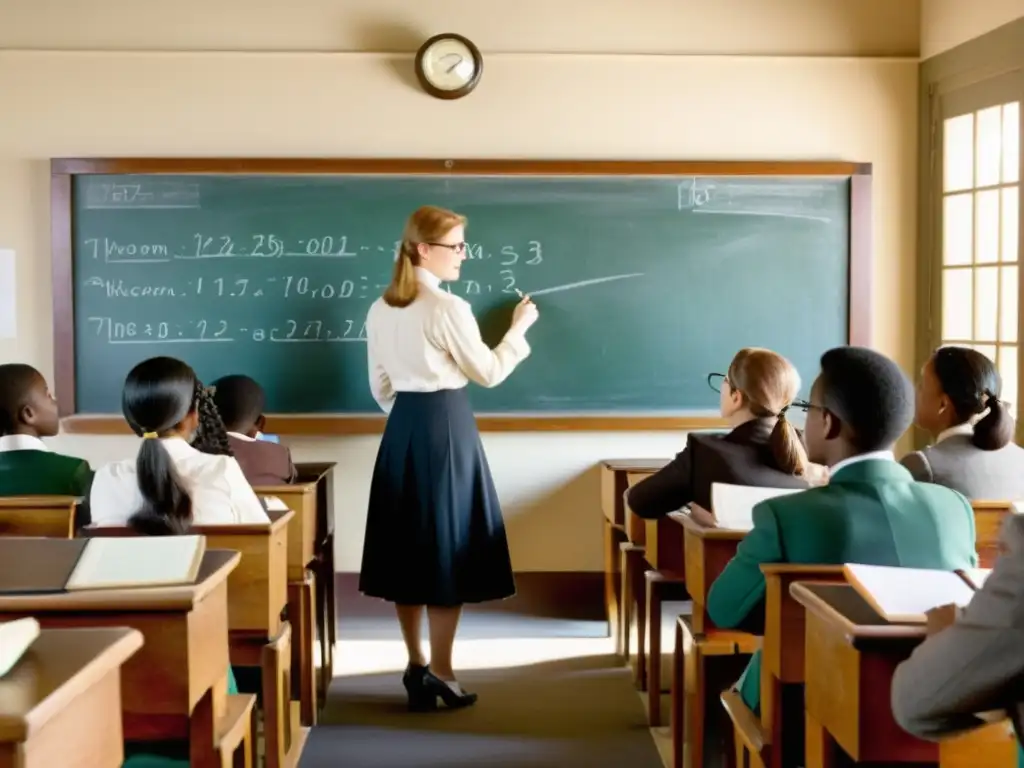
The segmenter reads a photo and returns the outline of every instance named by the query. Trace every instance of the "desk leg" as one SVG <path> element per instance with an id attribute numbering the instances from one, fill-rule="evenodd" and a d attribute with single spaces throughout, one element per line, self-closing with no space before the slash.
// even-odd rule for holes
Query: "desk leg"
<path id="1" fill-rule="evenodd" d="M 825 729 L 810 713 L 805 713 L 805 768 L 835 768 L 836 764 L 835 757 L 836 744 L 833 738 Z"/>
<path id="2" fill-rule="evenodd" d="M 609 636 L 615 639 L 615 654 L 621 657 L 623 654 L 620 624 L 621 580 L 619 550 L 625 536 L 624 532 L 617 528 L 606 518 L 602 518 L 604 526 L 604 559 L 605 601 L 606 615 L 609 626 Z"/>
<path id="3" fill-rule="evenodd" d="M 325 552 L 327 571 L 326 575 L 328 587 L 328 645 L 330 677 L 333 681 L 333 673 L 334 669 L 333 656 L 337 642 L 337 613 L 336 582 L 337 576 L 335 567 L 334 536 L 333 532 L 328 536 L 325 546 Z"/>
<path id="4" fill-rule="evenodd" d="M 675 640 L 673 656 L 673 666 L 671 682 L 671 718 L 672 768 L 683 768 L 684 730 L 684 704 L 685 700 L 684 681 L 684 634 L 681 620 L 677 619 L 675 626 Z"/>
<path id="5" fill-rule="evenodd" d="M 645 581 L 645 612 L 646 620 L 642 634 L 646 639 L 647 651 L 647 673 L 648 719 L 650 727 L 659 727 L 661 723 L 661 696 L 662 692 L 661 675 L 662 648 L 661 644 L 662 628 L 662 604 L 664 600 L 685 596 L 684 579 L 671 577 L 654 570 L 647 570 L 644 575 Z"/>
<path id="6" fill-rule="evenodd" d="M 628 559 L 629 553 L 635 546 L 629 542 L 624 540 L 619 546 L 619 566 L 618 571 L 620 579 L 619 593 L 620 597 L 619 612 L 619 627 L 620 639 L 618 644 L 622 649 L 622 653 L 626 663 L 630 663 L 631 649 L 632 593 L 632 585 L 630 580 Z"/>
<path id="7" fill-rule="evenodd" d="M 317 684 L 314 655 L 315 643 L 314 578 L 308 572 L 302 582 L 292 582 L 288 584 L 289 602 L 289 620 L 292 625 L 293 634 L 292 655 L 293 697 L 299 700 L 301 712 L 301 723 L 306 726 L 316 725 L 318 717 Z"/>

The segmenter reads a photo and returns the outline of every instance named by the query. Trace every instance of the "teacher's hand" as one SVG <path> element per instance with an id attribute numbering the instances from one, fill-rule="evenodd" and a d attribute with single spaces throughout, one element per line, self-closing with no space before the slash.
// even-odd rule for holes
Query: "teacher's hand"
<path id="1" fill-rule="evenodd" d="M 535 323 L 539 315 L 537 307 L 532 301 L 529 296 L 525 296 L 517 305 L 513 313 L 512 322 L 512 326 L 523 332 Z"/>

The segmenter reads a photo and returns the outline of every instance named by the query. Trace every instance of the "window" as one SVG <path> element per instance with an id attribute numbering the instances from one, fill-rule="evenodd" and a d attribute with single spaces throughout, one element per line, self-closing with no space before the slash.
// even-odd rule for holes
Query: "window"
<path id="1" fill-rule="evenodd" d="M 941 253 L 941 343 L 973 347 L 995 361 L 1003 381 L 1002 398 L 1018 411 L 1018 312 L 1020 285 L 1018 272 L 1020 191 L 1020 101 L 1008 101 L 944 118 L 942 122 L 940 231 Z"/>

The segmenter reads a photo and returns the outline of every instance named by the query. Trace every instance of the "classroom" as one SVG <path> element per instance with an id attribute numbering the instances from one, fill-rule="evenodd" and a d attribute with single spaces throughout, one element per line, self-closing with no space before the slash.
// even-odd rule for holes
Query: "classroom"
<path id="1" fill-rule="evenodd" d="M 1016 333 L 981 336 L 982 320 L 944 320 L 953 284 L 941 268 L 943 146 L 937 137 L 944 118 L 1024 99 L 1024 2 L 1018 0 L 724 0 L 705 4 L 689 0 L 522 0 L 516 4 L 462 0 L 307 0 L 303 3 L 187 0 L 166 8 L 124 0 L 0 2 L 0 281 L 0 362 L 34 365 L 61 394 L 61 349 L 75 316 L 59 286 L 70 279 L 70 264 L 53 256 L 69 228 L 53 216 L 62 203 L 53 186 L 54 161 L 182 159 L 181 174 L 202 174 L 204 167 L 294 167 L 321 162 L 489 163 L 629 162 L 815 164 L 869 168 L 870 193 L 852 221 L 864 259 L 849 277 L 850 307 L 857 301 L 856 342 L 890 357 L 913 382 L 934 348 L 949 341 L 980 345 L 996 360 L 1007 400 L 1015 406 L 1020 369 Z M 636 635 L 623 656 L 621 618 L 605 614 L 624 602 L 622 562 L 642 570 L 627 592 L 642 592 L 650 559 L 618 554 L 634 537 L 609 532 L 602 485 L 610 460 L 667 461 L 686 446 L 688 428 L 649 417 L 573 427 L 572 419 L 518 428 L 503 413 L 480 434 L 500 500 L 518 593 L 506 604 L 468 622 L 467 651 L 485 679 L 464 738 L 455 716 L 424 740 L 394 738 L 394 765 L 682 765 L 684 749 L 673 740 L 669 685 L 661 685 L 660 714 L 652 723 L 646 672 L 638 672 Z M 369 627 L 394 620 L 388 606 L 359 593 L 369 497 L 383 419 L 375 427 L 274 429 L 298 466 L 331 463 L 328 506 L 332 513 L 330 593 L 337 613 L 339 643 L 333 652 L 336 692 L 309 733 L 301 766 L 345 762 L 345 738 L 388 741 L 384 728 L 413 728 L 389 712 L 375 731 L 372 712 L 345 702 L 345 675 L 373 675 L 373 661 L 352 659 Z M 487 655 L 543 644 L 545 618 L 588 626 L 580 657 L 617 654 L 617 679 L 605 688 L 626 692 L 621 700 L 593 712 L 594 729 L 632 728 L 632 735 L 587 746 L 543 747 L 544 739 L 586 742 L 585 723 L 556 728 L 538 721 L 536 734 L 486 722 Z M 443 31 L 465 35 L 479 47 L 486 65 L 477 88 L 464 99 L 432 98 L 417 81 L 412 57 L 427 38 Z M 125 426 L 100 428 L 70 419 L 48 446 L 98 467 L 136 455 L 139 441 Z M 1003 268 L 998 296 L 975 294 L 975 301 L 1015 312 L 1020 291 L 1006 288 L 1018 270 Z M 1006 197 L 994 220 L 1004 246 L 1017 236 L 1017 214 Z M 660 651 L 662 681 L 672 676 L 674 617 L 666 613 Z M 568 678 L 586 675 L 588 662 L 538 660 Z M 928 444 L 923 432 L 909 430 L 897 441 L 896 457 Z M 807 398 L 821 349 L 810 349 L 800 398 Z M 544 697 L 544 685 L 529 677 L 518 695 Z M 384 697 L 390 683 L 375 680 L 358 694 Z M 140 350 L 189 358 L 182 346 Z M 968 328 L 967 336 L 943 334 L 943 322 Z M 619 272 L 636 273 L 623 251 Z M 721 349 L 721 371 L 737 349 Z M 402 216 L 395 217 L 392 240 L 401 236 Z M 718 301 L 728 303 L 729 286 L 722 282 Z M 504 702 L 523 723 L 522 706 Z M 581 334 L 607 331 L 569 324 Z M 536 347 L 527 365 L 542 366 Z M 365 383 L 365 365 L 350 376 Z M 622 469 L 614 482 L 634 483 Z M 633 282 L 616 283 L 627 298 Z M 566 641 L 560 626 L 551 645 Z M 623 362 L 605 357 L 610 372 Z M 542 296 L 538 332 L 546 321 Z M 386 640 L 399 642 L 396 624 Z"/>

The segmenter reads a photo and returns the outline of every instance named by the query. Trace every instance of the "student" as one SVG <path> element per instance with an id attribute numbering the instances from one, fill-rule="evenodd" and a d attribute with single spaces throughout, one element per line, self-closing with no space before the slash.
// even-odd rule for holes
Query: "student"
<path id="1" fill-rule="evenodd" d="M 944 606 L 929 613 L 929 632 L 933 634 L 896 668 L 891 690 L 892 709 L 896 720 L 905 730 L 919 738 L 937 740 L 971 730 L 996 719 L 1011 718 L 1019 740 L 1024 732 L 1024 652 L 1024 534 L 1024 515 L 1008 517 L 1000 534 L 1005 551 L 997 560 L 991 574 L 958 618 L 954 606 Z"/>
<path id="2" fill-rule="evenodd" d="M 923 367 L 917 389 L 916 408 L 916 424 L 933 436 L 933 445 L 905 456 L 901 463 L 919 480 L 937 483 L 955 489 L 970 499 L 1006 500 L 1024 500 L 1024 449 L 1012 442 L 1015 430 L 1014 418 L 1000 398 L 1001 380 L 995 365 L 986 356 L 970 348 L 950 346 L 937 349 Z"/>
<path id="3" fill-rule="evenodd" d="M 892 446 L 911 424 L 913 413 L 913 386 L 894 362 L 869 348 L 841 347 L 825 352 L 820 361 L 820 372 L 811 390 L 805 434 L 809 460 L 830 466 L 829 485 L 761 502 L 753 510 L 754 527 L 739 544 L 736 554 L 710 589 L 707 606 L 709 616 L 718 628 L 746 627 L 761 633 L 765 579 L 759 567 L 764 563 L 841 564 L 848 562 L 930 568 L 954 569 L 976 567 L 974 515 L 968 501 L 957 492 L 936 485 L 915 482 L 908 471 L 894 460 Z M 743 701 L 756 712 L 759 706 L 760 652 L 755 654 L 738 684 Z"/>
<path id="4" fill-rule="evenodd" d="M 91 494 L 94 525 L 130 525 L 147 534 L 166 534 L 182 532 L 192 524 L 262 523 L 270 521 L 263 507 L 233 457 L 201 452 L 190 444 L 198 428 L 203 400 L 208 396 L 192 369 L 181 361 L 166 357 L 155 357 L 140 363 L 128 374 L 123 391 L 123 411 L 132 429 L 143 438 L 136 458 L 106 465 L 96 472 Z"/>
<path id="5" fill-rule="evenodd" d="M 212 385 L 214 402 L 227 430 L 227 435 L 231 448 L 247 479 L 254 486 L 282 485 L 294 482 L 297 474 L 288 447 L 259 439 L 265 423 L 265 395 L 261 386 L 252 378 L 242 375 L 228 375 L 217 380 Z"/>
<path id="6" fill-rule="evenodd" d="M 669 465 L 627 490 L 626 500 L 631 510 L 643 519 L 661 517 L 692 503 L 700 507 L 693 515 L 706 524 L 714 524 L 711 515 L 711 487 L 714 482 L 777 488 L 807 488 L 808 483 L 804 476 L 808 461 L 798 431 L 786 418 L 786 412 L 800 389 L 800 375 L 787 359 L 767 349 L 744 348 L 735 355 L 726 374 L 709 374 L 708 383 L 720 396 L 720 412 L 732 429 L 728 434 L 688 433 L 686 447 Z"/>
<path id="7" fill-rule="evenodd" d="M 75 528 L 80 528 L 90 523 L 88 498 L 93 472 L 86 460 L 50 452 L 41 438 L 57 436 L 59 429 L 59 418 L 57 406 L 44 378 L 36 369 L 24 364 L 11 363 L 0 365 L 0 496 L 45 495 L 63 495 L 83 497 L 76 510 Z"/>

